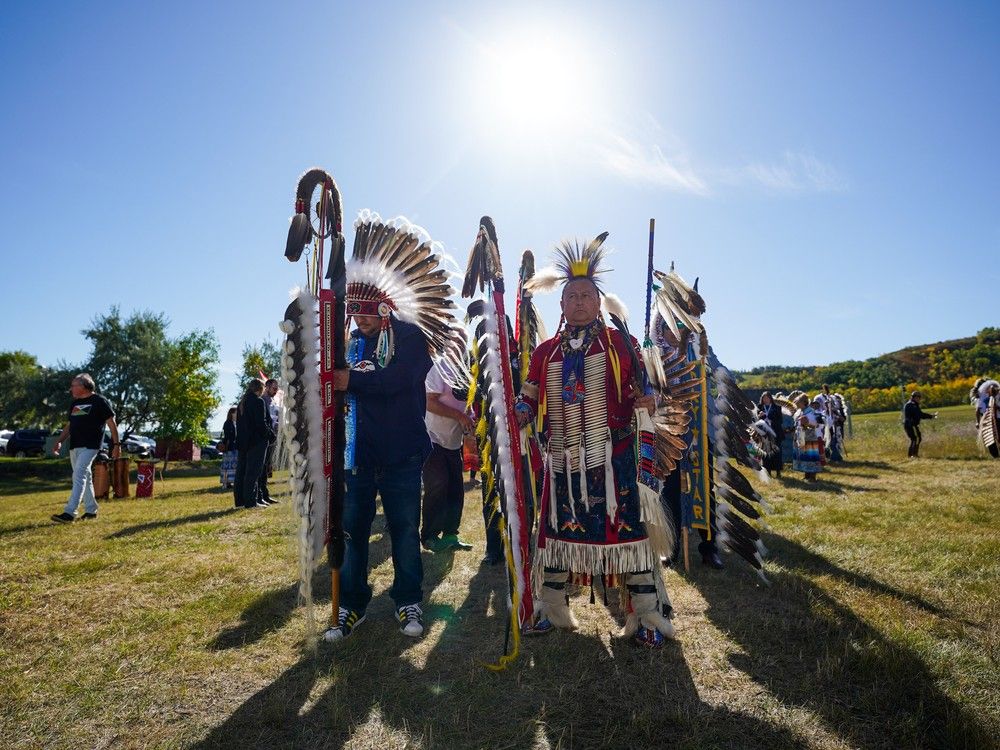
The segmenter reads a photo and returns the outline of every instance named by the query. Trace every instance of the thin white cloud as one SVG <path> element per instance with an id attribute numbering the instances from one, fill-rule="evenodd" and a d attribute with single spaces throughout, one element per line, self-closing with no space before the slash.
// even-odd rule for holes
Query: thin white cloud
<path id="1" fill-rule="evenodd" d="M 705 180 L 696 173 L 683 153 L 674 152 L 667 156 L 659 144 L 645 142 L 619 134 L 608 132 L 602 140 L 595 145 L 595 154 L 600 164 L 609 171 L 631 182 L 650 184 L 676 191 L 708 196 L 710 190 Z"/>
<path id="2" fill-rule="evenodd" d="M 592 147 L 594 160 L 600 167 L 629 182 L 653 186 L 700 196 L 710 196 L 720 187 L 737 187 L 763 189 L 769 192 L 790 194 L 839 192 L 847 189 L 848 182 L 834 166 L 805 151 L 786 150 L 778 160 L 771 162 L 755 161 L 743 167 L 695 168 L 693 159 L 682 142 L 670 133 L 651 115 L 646 114 L 639 122 L 627 127 L 615 122 L 595 129 Z"/>
<path id="3" fill-rule="evenodd" d="M 809 153 L 789 150 L 785 152 L 780 160 L 772 163 L 754 162 L 742 168 L 723 171 L 720 180 L 729 185 L 756 185 L 774 192 L 801 193 L 808 192 L 839 192 L 847 189 L 847 181 L 836 168 Z"/>

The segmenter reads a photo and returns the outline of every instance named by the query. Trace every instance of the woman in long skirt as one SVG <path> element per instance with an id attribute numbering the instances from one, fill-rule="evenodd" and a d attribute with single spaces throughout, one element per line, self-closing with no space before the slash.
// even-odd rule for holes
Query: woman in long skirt
<path id="1" fill-rule="evenodd" d="M 821 458 L 821 442 L 817 436 L 818 418 L 810 404 L 808 396 L 804 394 L 798 397 L 795 402 L 798 409 L 794 416 L 796 428 L 793 457 L 793 469 L 803 472 L 807 481 L 815 481 L 817 473 L 822 471 Z"/>
<path id="2" fill-rule="evenodd" d="M 220 471 L 220 484 L 227 489 L 232 488 L 235 478 L 238 457 L 236 441 L 236 418 L 237 412 L 236 408 L 230 408 L 227 415 L 227 419 L 223 427 L 223 440 L 225 444 Z"/>

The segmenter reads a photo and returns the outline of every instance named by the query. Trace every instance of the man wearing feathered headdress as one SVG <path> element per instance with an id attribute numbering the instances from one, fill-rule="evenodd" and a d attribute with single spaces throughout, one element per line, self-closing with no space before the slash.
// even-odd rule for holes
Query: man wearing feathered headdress
<path id="1" fill-rule="evenodd" d="M 375 214 L 363 213 L 357 222 L 353 258 L 347 265 L 346 313 L 357 324 L 347 345 L 347 369 L 334 371 L 334 388 L 347 392 L 346 494 L 342 519 L 346 538 L 338 625 L 327 632 L 326 639 L 333 641 L 348 637 L 363 620 L 373 591 L 368 582 L 368 543 L 375 511 L 375 495 L 380 494 L 391 542 L 394 576 L 391 592 L 402 634 L 416 638 L 422 635 L 422 568 L 419 537 L 421 472 L 431 447 L 425 424 L 426 402 L 425 380 L 434 360 L 444 363 L 450 373 L 463 371 L 464 345 L 451 312 L 454 307 L 446 271 L 440 266 L 441 254 L 419 228 L 399 219 L 385 223 Z"/>
<path id="2" fill-rule="evenodd" d="M 658 647 L 674 630 L 665 613 L 669 605 L 659 573 L 659 555 L 646 529 L 647 508 L 643 507 L 637 483 L 635 409 L 653 409 L 654 399 L 645 391 L 646 375 L 637 355 L 637 341 L 606 325 L 601 315 L 602 291 L 599 285 L 606 232 L 583 247 L 566 242 L 559 248 L 555 266 L 539 273 L 531 283 L 532 292 L 562 287 L 561 305 L 563 322 L 556 335 L 540 344 L 533 352 L 517 409 L 521 425 L 534 421 L 545 443 L 545 474 L 535 568 L 543 578 L 537 594 L 538 619 L 529 633 L 545 633 L 554 627 L 575 628 L 565 589 L 567 583 L 590 583 L 595 575 L 626 587 L 631 602 L 624 632 L 645 646 Z"/>

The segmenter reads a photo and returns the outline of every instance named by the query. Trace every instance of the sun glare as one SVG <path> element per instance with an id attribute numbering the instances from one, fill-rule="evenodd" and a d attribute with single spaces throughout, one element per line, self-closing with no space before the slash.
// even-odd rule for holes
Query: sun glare
<path id="1" fill-rule="evenodd" d="M 480 69 L 475 74 L 478 98 L 482 107 L 481 116 L 491 135 L 516 139 L 523 144 L 525 138 L 547 141 L 579 134 L 586 124 L 588 84 L 593 77 L 589 74 L 590 65 L 580 49 L 569 44 L 567 40 L 557 35 L 540 32 L 522 32 L 484 46 Z"/>

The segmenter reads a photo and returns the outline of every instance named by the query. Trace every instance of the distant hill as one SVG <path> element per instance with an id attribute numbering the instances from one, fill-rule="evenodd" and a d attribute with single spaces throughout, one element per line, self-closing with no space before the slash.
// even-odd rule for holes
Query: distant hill
<path id="1" fill-rule="evenodd" d="M 898 403 L 901 385 L 905 391 L 917 386 L 924 390 L 933 385 L 936 399 L 925 393 L 925 402 L 929 407 L 963 403 L 974 379 L 981 376 L 1000 377 L 1000 328 L 988 327 L 979 331 L 975 336 L 909 347 L 861 361 L 853 360 L 822 366 L 764 366 L 735 373 L 740 385 L 751 392 L 765 389 L 787 392 L 796 388 L 814 393 L 825 383 L 853 398 L 857 412 L 894 408 Z M 867 391 L 884 391 L 881 394 Z"/>

